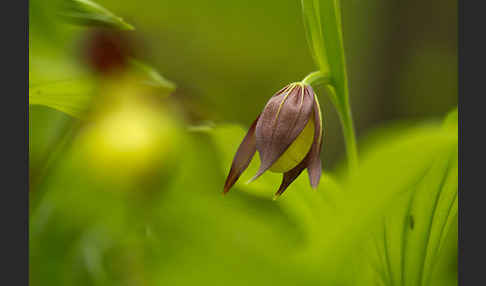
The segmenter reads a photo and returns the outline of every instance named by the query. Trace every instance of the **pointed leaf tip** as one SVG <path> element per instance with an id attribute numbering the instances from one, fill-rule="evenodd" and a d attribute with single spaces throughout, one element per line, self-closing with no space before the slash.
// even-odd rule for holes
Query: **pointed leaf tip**
<path id="1" fill-rule="evenodd" d="M 129 58 L 129 63 L 133 69 L 141 78 L 142 83 L 159 89 L 165 91 L 169 94 L 176 89 L 176 85 L 171 81 L 162 76 L 155 68 L 145 63 L 140 61 L 133 58 Z"/>
<path id="2" fill-rule="evenodd" d="M 67 21 L 77 25 L 88 26 L 93 26 L 113 28 L 123 30 L 135 30 L 134 26 L 128 23 L 123 19 L 97 3 L 90 0 L 69 0 L 62 3 L 65 4 L 61 7 L 60 16 Z"/>

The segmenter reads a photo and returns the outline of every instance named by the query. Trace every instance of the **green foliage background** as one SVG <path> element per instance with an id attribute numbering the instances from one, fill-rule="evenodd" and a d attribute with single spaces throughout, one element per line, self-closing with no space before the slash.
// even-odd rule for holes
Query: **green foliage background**
<path id="1" fill-rule="evenodd" d="M 360 167 L 350 175 L 345 169 L 344 148 L 338 118 L 323 90 L 318 90 L 324 115 L 323 176 L 317 192 L 310 189 L 306 174 L 302 174 L 277 201 L 271 201 L 282 175 L 269 173 L 250 184 L 244 184 L 256 171 L 259 163 L 257 156 L 228 196 L 220 195 L 234 153 L 249 126 L 272 94 L 289 82 L 299 80 L 315 68 L 306 41 L 300 1 L 97 1 L 103 8 L 92 6 L 90 1 L 30 1 L 29 22 L 29 130 L 30 200 L 29 241 L 31 285 L 286 285 L 455 285 L 457 281 L 457 112 L 456 1 L 341 1 L 351 106 L 358 135 Z M 105 78 L 93 73 L 80 58 L 81 43 L 99 24 L 114 30 L 122 29 L 136 44 L 138 50 L 127 77 Z"/>

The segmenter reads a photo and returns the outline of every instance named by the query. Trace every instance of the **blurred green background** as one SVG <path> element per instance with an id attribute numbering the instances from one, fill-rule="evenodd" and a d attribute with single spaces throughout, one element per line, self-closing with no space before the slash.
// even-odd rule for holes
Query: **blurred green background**
<path id="1" fill-rule="evenodd" d="M 269 97 L 287 83 L 301 79 L 315 68 L 306 43 L 300 1 L 294 0 L 272 1 L 174 1 L 126 1 L 99 1 L 137 27 L 137 32 L 146 44 L 146 57 L 166 76 L 178 83 L 179 88 L 174 96 L 187 105 L 197 105 L 192 109 L 194 118 L 239 123 L 249 126 Z M 351 101 L 358 136 L 366 130 L 387 120 L 400 119 L 417 119 L 444 114 L 457 104 L 457 1 L 377 1 L 342 0 L 343 28 L 349 76 Z M 324 149 L 325 167 L 331 167 L 336 160 L 343 157 L 344 150 L 337 118 L 329 102 L 324 100 L 322 108 L 326 118 L 328 136 Z"/>
<path id="2" fill-rule="evenodd" d="M 82 55 L 83 45 L 94 29 L 57 23 L 56 12 L 60 1 L 31 0 L 29 15 L 29 83 L 31 89 L 46 82 L 66 79 L 94 77 L 94 88 L 83 84 L 83 88 L 94 94 L 87 117 L 81 119 L 42 105 L 29 105 L 30 214 L 30 284 L 38 285 L 269 285 L 453 285 L 456 279 L 454 222 L 457 229 L 457 183 L 457 138 L 453 129 L 443 127 L 441 121 L 457 104 L 457 1 L 418 1 L 342 0 L 344 38 L 349 76 L 351 102 L 363 163 L 360 172 L 349 176 L 343 173 L 344 145 L 337 115 L 327 97 L 321 96 L 325 130 L 322 156 L 324 175 L 317 193 L 311 191 L 304 173 L 277 202 L 270 200 L 280 181 L 280 174 L 269 174 L 248 186 L 242 183 L 225 197 L 220 194 L 233 155 L 247 128 L 260 112 L 271 95 L 290 82 L 300 80 L 315 69 L 305 37 L 300 0 L 169 1 L 151 0 L 127 1 L 101 0 L 97 2 L 134 26 L 136 30 L 119 32 L 134 46 L 136 58 L 150 65 L 177 86 L 173 92 L 138 86 L 130 77 L 104 78 L 91 71 Z M 74 87 L 52 87 L 61 95 L 70 94 Z M 253 162 L 247 173 L 254 173 L 258 162 Z M 371 237 L 378 237 L 377 248 Z"/>

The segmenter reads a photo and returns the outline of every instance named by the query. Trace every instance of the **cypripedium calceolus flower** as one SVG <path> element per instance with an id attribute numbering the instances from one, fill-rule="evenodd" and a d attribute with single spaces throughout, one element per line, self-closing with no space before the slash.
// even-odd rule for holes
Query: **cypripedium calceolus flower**
<path id="1" fill-rule="evenodd" d="M 283 180 L 275 196 L 281 195 L 290 184 L 307 168 L 311 186 L 316 189 L 321 175 L 321 167 L 320 152 L 322 144 L 322 117 L 319 104 L 315 94 L 311 86 L 297 81 L 288 85 L 275 94 L 268 102 L 262 112 L 252 124 L 239 147 L 233 160 L 232 165 L 224 186 L 224 193 L 228 192 L 248 166 L 254 154 L 258 151 L 261 161 L 260 169 L 250 181 L 254 180 L 268 170 L 274 172 L 283 173 Z"/>

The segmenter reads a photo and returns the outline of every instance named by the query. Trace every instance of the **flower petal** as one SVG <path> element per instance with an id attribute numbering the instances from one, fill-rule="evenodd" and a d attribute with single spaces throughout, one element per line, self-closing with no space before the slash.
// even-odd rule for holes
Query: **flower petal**
<path id="1" fill-rule="evenodd" d="M 315 188 L 318 186 L 322 172 L 322 166 L 320 156 L 322 145 L 323 139 L 322 116 L 320 109 L 319 103 L 317 99 L 310 86 L 309 86 L 311 94 L 315 97 L 313 109 L 315 124 L 314 142 L 309 153 L 308 158 L 309 162 L 308 163 L 307 169 L 311 186 Z"/>
<path id="2" fill-rule="evenodd" d="M 283 177 L 282 182 L 278 190 L 275 194 L 275 198 L 276 197 L 280 196 L 295 179 L 300 175 L 302 171 L 306 168 L 308 160 L 307 159 L 308 155 L 304 160 L 295 167 L 289 171 L 285 173 L 284 173 Z"/>
<path id="3" fill-rule="evenodd" d="M 255 132 L 256 136 L 256 144 L 261 160 L 260 169 L 250 181 L 254 180 L 271 167 L 274 162 L 281 156 L 303 130 L 310 118 L 313 107 L 314 98 L 308 93 L 307 94 L 302 86 L 297 84 L 290 90 L 279 95 L 271 98 L 265 107 L 257 124 Z"/>
<path id="4" fill-rule="evenodd" d="M 260 114 L 252 124 L 243 140 L 238 149 L 233 160 L 231 168 L 225 183 L 223 193 L 227 193 L 250 163 L 252 158 L 256 151 L 255 129 L 258 121 L 260 117 Z"/>
<path id="5" fill-rule="evenodd" d="M 307 168 L 311 185 L 315 189 L 319 183 L 322 172 L 322 169 L 320 156 L 320 152 L 322 145 L 322 115 L 320 109 L 319 103 L 310 85 L 308 91 L 306 87 L 306 92 L 314 98 L 313 108 L 314 124 L 315 128 L 313 145 L 304 159 L 304 160 L 291 170 L 285 173 L 284 174 L 281 185 L 275 195 L 277 197 L 281 195 L 288 187 L 301 173 L 305 168 Z"/>
<path id="6" fill-rule="evenodd" d="M 273 97 L 275 97 L 287 92 L 295 85 L 291 84 L 288 84 L 288 85 L 279 90 L 279 91 L 272 96 Z"/>

